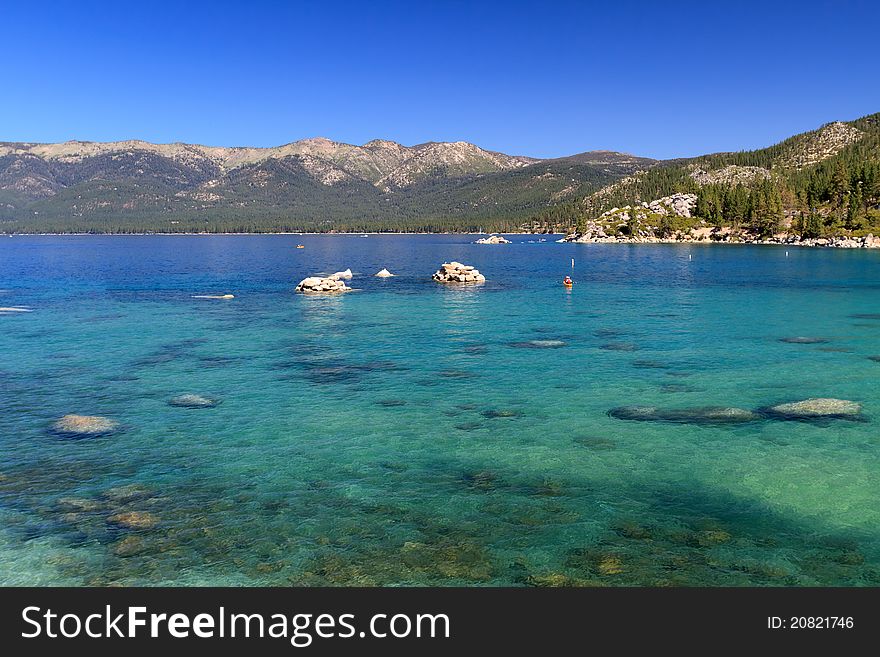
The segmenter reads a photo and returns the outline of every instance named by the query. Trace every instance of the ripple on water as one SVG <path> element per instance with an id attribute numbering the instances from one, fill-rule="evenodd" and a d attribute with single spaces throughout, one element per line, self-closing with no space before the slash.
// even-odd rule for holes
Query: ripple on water
<path id="1" fill-rule="evenodd" d="M 671 365 L 667 363 L 653 360 L 643 359 L 640 359 L 633 361 L 633 367 L 640 369 L 655 369 L 664 370 L 671 369 Z"/>
<path id="2" fill-rule="evenodd" d="M 600 328 L 593 331 L 593 335 L 596 337 L 605 338 L 614 338 L 626 334 L 622 329 L 606 327 L 604 328 Z"/>
<path id="3" fill-rule="evenodd" d="M 546 340 L 532 340 L 517 342 L 512 342 L 508 345 L 515 348 L 534 349 L 559 349 L 568 345 L 565 341 L 553 339 Z"/>
<path id="4" fill-rule="evenodd" d="M 600 345 L 600 349 L 610 351 L 631 352 L 639 350 L 639 346 L 637 344 L 629 342 L 611 342 Z"/>
<path id="5" fill-rule="evenodd" d="M 407 401 L 402 399 L 384 399 L 376 402 L 377 405 L 388 408 L 405 406 L 407 403 Z"/>
<path id="6" fill-rule="evenodd" d="M 475 378 L 479 377 L 479 374 L 475 372 L 466 370 L 445 370 L 438 372 L 441 377 L 452 379 L 464 379 Z"/>

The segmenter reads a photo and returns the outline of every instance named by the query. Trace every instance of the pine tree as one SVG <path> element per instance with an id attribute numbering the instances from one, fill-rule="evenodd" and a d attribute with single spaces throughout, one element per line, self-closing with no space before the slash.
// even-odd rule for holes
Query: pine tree
<path id="1" fill-rule="evenodd" d="M 854 189 L 849 195 L 845 227 L 848 230 L 856 230 L 862 227 L 862 219 L 864 215 L 864 208 L 861 182 L 857 182 Z"/>

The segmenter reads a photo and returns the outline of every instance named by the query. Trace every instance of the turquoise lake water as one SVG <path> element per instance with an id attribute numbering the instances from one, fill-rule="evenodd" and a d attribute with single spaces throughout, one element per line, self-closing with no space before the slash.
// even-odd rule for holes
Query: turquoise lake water
<path id="1" fill-rule="evenodd" d="M 24 237 L 0 238 L 0 307 L 29 307 L 33 312 L 0 315 L 0 583 L 49 585 L 880 585 L 880 363 L 869 357 L 880 355 L 880 252 L 743 246 L 573 245 L 515 235 L 510 246 L 474 246 L 472 236 L 396 236 Z M 681 422 L 631 421 L 608 415 L 613 408 L 636 405 L 676 410 L 718 406 L 755 409 L 813 397 L 843 398 L 863 404 L 861 421 L 798 422 L 764 417 L 741 424 L 709 424 L 690 411 L 676 416 Z M 68 412 L 118 419 L 122 430 L 110 435 L 72 441 L 51 433 L 51 424 Z M 293 286 L 307 275 L 350 268 L 356 292 L 325 298 L 296 295 Z M 450 287 L 430 281 L 438 264 L 452 259 L 477 266 L 489 279 L 483 286 Z M 220 399 L 216 408 L 190 409 L 168 405 L 170 398 L 189 392 Z M 128 530 L 107 520 L 125 512 L 149 513 L 152 526 Z M 192 299 L 193 294 L 235 294 L 227 301 Z M 384 280 L 371 275 L 385 266 L 399 276 Z M 558 283 L 566 273 L 577 281 L 570 292 Z"/>

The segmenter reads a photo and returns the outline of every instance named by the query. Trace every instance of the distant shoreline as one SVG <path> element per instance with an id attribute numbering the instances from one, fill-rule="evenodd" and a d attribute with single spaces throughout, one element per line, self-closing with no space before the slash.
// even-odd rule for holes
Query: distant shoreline
<path id="1" fill-rule="evenodd" d="M 41 236 L 177 236 L 259 236 L 264 235 L 287 236 L 358 236 L 362 235 L 377 236 L 412 235 L 531 235 L 559 236 L 565 233 L 540 233 L 500 232 L 488 233 L 451 231 L 447 232 L 406 232 L 398 231 L 378 232 L 361 231 L 357 232 L 143 232 L 121 233 L 99 233 L 77 232 L 49 233 L 4 233 L 8 237 Z"/>
<path id="2" fill-rule="evenodd" d="M 183 232 L 115 233 L 13 233 L 2 234 L 8 237 L 188 237 L 237 236 L 316 236 L 327 237 L 342 236 L 346 237 L 371 236 L 430 236 L 434 235 L 469 236 L 491 235 L 545 237 L 547 243 L 580 244 L 659 245 L 738 246 L 768 246 L 847 250 L 876 250 L 880 251 L 880 247 L 833 242 L 819 245 L 812 240 L 787 242 L 762 240 L 727 241 L 656 239 L 649 240 L 639 239 L 618 239 L 582 241 L 567 239 L 549 239 L 554 238 L 565 237 L 566 233 L 507 233 L 501 232 L 489 233 L 451 232 L 394 232 L 219 232 L 187 233 Z"/>

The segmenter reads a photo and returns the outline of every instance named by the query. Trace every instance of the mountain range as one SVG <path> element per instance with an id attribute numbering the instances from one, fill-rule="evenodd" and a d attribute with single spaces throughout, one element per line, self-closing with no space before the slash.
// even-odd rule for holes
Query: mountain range
<path id="1" fill-rule="evenodd" d="M 542 159 L 489 151 L 467 142 L 430 142 L 413 146 L 377 139 L 360 146 L 315 137 L 272 148 L 158 144 L 143 141 L 38 143 L 0 142 L 0 232 L 135 232 L 386 231 L 564 230 L 622 207 L 643 206 L 669 194 L 686 193 L 698 196 L 693 218 L 716 225 L 741 223 L 760 233 L 810 220 L 813 231 L 872 229 L 880 200 L 880 113 L 849 122 L 834 122 L 764 149 L 662 161 L 611 151 L 594 151 L 561 158 Z M 634 222 L 643 216 L 645 224 L 628 227 L 633 231 L 655 231 L 648 212 L 628 212 Z"/>
<path id="2" fill-rule="evenodd" d="M 0 142 L 0 230 L 25 232 L 30 230 L 119 232 L 148 230 L 171 231 L 198 230 L 366 230 L 372 228 L 421 230 L 466 229 L 505 221 L 509 228 L 540 209 L 568 199 L 578 198 L 653 164 L 655 160 L 602 151 L 549 160 L 492 152 L 466 142 L 431 142 L 410 147 L 388 140 L 373 140 L 359 147 L 318 137 L 271 148 L 235 147 L 227 148 L 185 144 L 154 144 L 142 141 L 100 143 L 75 141 L 53 144 Z"/>

